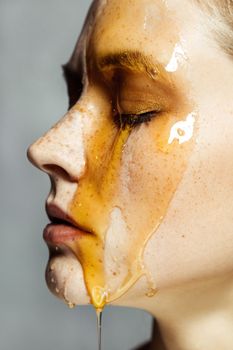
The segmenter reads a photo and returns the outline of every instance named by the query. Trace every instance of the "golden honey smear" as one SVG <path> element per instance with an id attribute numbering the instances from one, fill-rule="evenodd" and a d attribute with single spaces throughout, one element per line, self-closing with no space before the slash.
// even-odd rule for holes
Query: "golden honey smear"
<path id="1" fill-rule="evenodd" d="M 190 153 L 194 143 L 194 131 L 188 140 L 180 145 L 179 136 L 184 137 L 185 130 L 179 131 L 176 138 L 169 144 L 168 140 L 172 129 L 176 123 L 181 121 L 185 122 L 187 117 L 193 110 L 193 106 L 186 104 L 177 112 L 161 113 L 155 116 L 149 125 L 141 125 L 136 132 L 130 127 L 117 129 L 113 122 L 104 120 L 99 126 L 98 131 L 89 143 L 87 151 L 87 171 L 79 183 L 78 188 L 70 208 L 71 215 L 82 228 L 89 233 L 67 244 L 75 253 L 83 268 L 86 286 L 92 302 L 96 309 L 102 309 L 106 303 L 111 302 L 124 294 L 137 280 L 141 275 L 146 273 L 143 263 L 143 254 L 145 246 L 152 234 L 156 231 L 167 212 L 168 207 L 186 168 Z M 110 213 L 115 206 L 121 209 L 127 226 L 132 238 L 132 244 L 127 253 L 126 265 L 128 272 L 120 286 L 114 291 L 109 290 L 105 275 L 104 264 L 105 236 L 109 223 Z M 129 189 L 126 195 L 121 186 L 121 174 L 123 166 L 127 166 L 130 174 Z M 132 152 L 133 162 L 126 165 L 124 159 L 126 152 Z M 152 285 L 153 293 L 149 290 L 148 295 L 154 294 L 156 288 Z"/>
<path id="2" fill-rule="evenodd" d="M 92 146 L 89 150 L 89 155 L 91 155 L 91 159 L 88 164 L 88 171 L 79 184 L 78 189 L 71 207 L 71 214 L 82 228 L 90 233 L 84 235 L 76 241 L 68 242 L 67 245 L 72 249 L 83 266 L 86 284 L 92 302 L 96 308 L 101 309 L 106 303 L 108 296 L 108 292 L 105 287 L 104 268 L 103 262 L 104 256 L 104 247 L 105 233 L 108 226 L 109 212 L 111 208 L 114 195 L 114 186 L 116 186 L 118 170 L 120 166 L 122 150 L 130 133 L 130 128 L 121 129 L 117 132 L 113 141 L 109 148 L 103 154 L 103 144 L 105 137 L 109 137 L 108 129 L 106 124 L 102 131 L 95 135 Z"/>

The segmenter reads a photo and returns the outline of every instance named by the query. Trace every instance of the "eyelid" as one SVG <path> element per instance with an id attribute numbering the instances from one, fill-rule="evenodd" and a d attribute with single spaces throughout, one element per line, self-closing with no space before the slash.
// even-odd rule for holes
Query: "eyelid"
<path id="1" fill-rule="evenodd" d="M 160 106 L 162 105 L 158 103 L 146 103 L 147 101 L 144 102 L 144 103 L 140 105 L 140 103 L 138 106 L 138 102 L 133 102 L 135 103 L 131 106 L 127 106 L 125 105 L 123 109 L 122 104 L 119 103 L 118 106 L 118 110 L 119 110 L 121 114 L 128 115 L 138 115 L 136 116 L 142 115 L 148 113 L 159 113 L 165 110 L 164 106 Z"/>
<path id="2" fill-rule="evenodd" d="M 135 73 L 118 71 L 117 75 L 115 77 L 117 96 L 117 102 L 118 110 L 122 112 L 122 113 L 126 112 L 128 114 L 139 114 L 148 112 L 153 110 L 157 111 L 166 110 L 170 109 L 175 99 L 174 85 L 165 82 L 158 79 L 159 80 L 154 81 L 144 74 Z"/>
<path id="3" fill-rule="evenodd" d="M 150 111 L 146 112 L 137 114 L 116 114 L 114 117 L 114 121 L 117 126 L 123 129 L 127 126 L 134 127 L 139 125 L 143 123 L 147 123 L 151 121 L 151 119 L 155 117 L 161 111 Z"/>

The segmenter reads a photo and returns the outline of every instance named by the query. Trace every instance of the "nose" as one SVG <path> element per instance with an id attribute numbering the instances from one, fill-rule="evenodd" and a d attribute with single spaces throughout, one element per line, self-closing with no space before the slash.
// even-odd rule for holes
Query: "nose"
<path id="1" fill-rule="evenodd" d="M 85 170 L 85 160 L 84 151 L 83 132 L 82 117 L 79 112 L 70 110 L 62 119 L 43 136 L 30 146 L 27 153 L 30 161 L 37 167 L 43 171 L 52 175 L 59 175 L 65 177 L 71 181 L 77 181 L 83 174 Z"/>

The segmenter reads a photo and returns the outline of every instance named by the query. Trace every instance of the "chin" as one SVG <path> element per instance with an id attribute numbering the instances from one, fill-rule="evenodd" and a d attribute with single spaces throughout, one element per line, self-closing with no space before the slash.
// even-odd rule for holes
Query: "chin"
<path id="1" fill-rule="evenodd" d="M 83 271 L 81 265 L 73 253 L 65 247 L 60 247 L 56 251 L 50 250 L 50 258 L 47 265 L 45 276 L 47 285 L 52 294 L 67 304 L 71 308 L 77 305 L 87 305 L 91 304 L 90 298 L 87 292 L 84 280 Z M 141 307 L 142 295 L 145 296 L 145 277 L 143 277 L 123 295 L 110 304 L 117 306 Z"/>
<path id="2" fill-rule="evenodd" d="M 72 252 L 65 247 L 59 247 L 58 250 L 50 250 L 50 258 L 47 265 L 45 276 L 47 285 L 49 289 L 55 296 L 64 301 L 67 305 L 71 307 L 77 305 L 85 305 L 90 304 L 90 299 L 87 293 L 83 275 L 83 271 L 81 266 L 79 262 Z"/>

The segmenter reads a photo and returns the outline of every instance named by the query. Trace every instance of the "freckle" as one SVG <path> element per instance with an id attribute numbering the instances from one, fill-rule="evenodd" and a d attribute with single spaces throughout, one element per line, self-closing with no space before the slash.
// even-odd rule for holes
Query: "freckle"
<path id="1" fill-rule="evenodd" d="M 80 113 L 84 113 L 85 111 L 83 107 L 79 106 L 80 107 L 76 110 L 79 111 Z"/>
<path id="2" fill-rule="evenodd" d="M 38 146 L 42 143 L 42 139 L 43 138 L 39 139 L 36 143 L 37 147 Z"/>
<path id="3" fill-rule="evenodd" d="M 182 238 L 185 238 L 185 235 L 182 235 Z"/>

